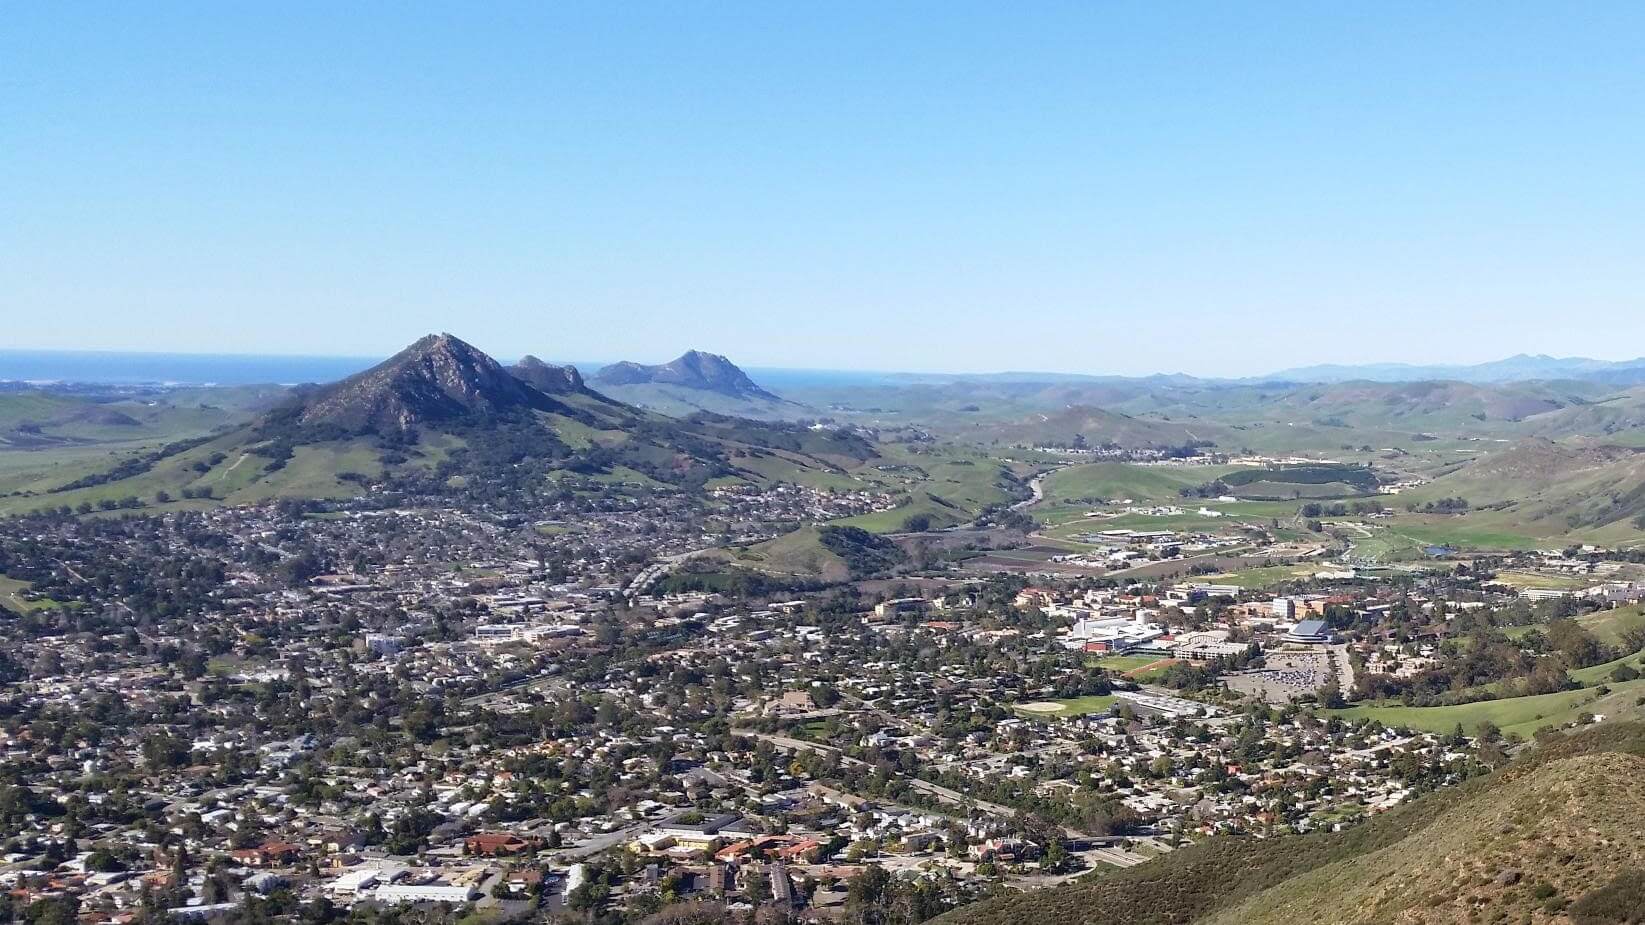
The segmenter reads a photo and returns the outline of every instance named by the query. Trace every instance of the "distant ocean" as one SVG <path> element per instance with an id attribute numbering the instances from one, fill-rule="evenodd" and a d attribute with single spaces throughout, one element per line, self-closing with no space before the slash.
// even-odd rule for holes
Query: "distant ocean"
<path id="1" fill-rule="evenodd" d="M 0 349 L 0 382 L 77 383 L 117 385 L 233 385 L 324 383 L 335 381 L 381 362 L 384 357 L 350 357 L 24 350 Z M 763 385 L 774 389 L 876 384 L 894 380 L 895 374 L 873 372 L 748 368 L 747 372 Z M 573 363 L 586 375 L 592 374 L 607 363 L 582 361 Z"/>
<path id="2" fill-rule="evenodd" d="M 122 384 L 232 385 L 321 383 L 334 381 L 378 363 L 383 358 L 209 354 L 130 353 L 121 352 L 0 350 L 0 381 L 55 382 Z"/>

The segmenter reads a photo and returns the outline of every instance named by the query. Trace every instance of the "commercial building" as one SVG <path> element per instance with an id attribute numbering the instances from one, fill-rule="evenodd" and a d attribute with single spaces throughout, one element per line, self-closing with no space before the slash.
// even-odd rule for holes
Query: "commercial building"
<path id="1" fill-rule="evenodd" d="M 372 896 L 375 900 L 386 903 L 437 902 L 458 903 L 466 903 L 478 898 L 479 892 L 472 886 L 456 886 L 444 884 L 389 884 L 378 887 Z"/>
<path id="2" fill-rule="evenodd" d="M 1283 636 L 1283 640 L 1288 643 L 1305 644 L 1327 644 L 1333 639 L 1325 621 L 1316 619 L 1300 621 Z"/>

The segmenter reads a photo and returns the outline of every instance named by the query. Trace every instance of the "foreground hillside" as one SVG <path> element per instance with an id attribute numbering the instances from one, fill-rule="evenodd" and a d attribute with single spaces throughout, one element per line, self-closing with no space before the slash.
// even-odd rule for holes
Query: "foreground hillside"
<path id="1" fill-rule="evenodd" d="M 951 925 L 1132 925 L 1336 923 L 1576 922 L 1586 924 L 1636 922 L 1645 897 L 1645 724 L 1617 723 L 1543 745 L 1493 775 L 1423 797 L 1344 832 L 1265 839 L 1216 838 L 1123 871 L 1038 892 L 1007 895 L 957 910 L 938 920 Z"/>

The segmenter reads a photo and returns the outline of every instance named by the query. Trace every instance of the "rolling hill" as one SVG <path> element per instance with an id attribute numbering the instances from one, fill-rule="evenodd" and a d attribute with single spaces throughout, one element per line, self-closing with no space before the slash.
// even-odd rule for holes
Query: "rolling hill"
<path id="1" fill-rule="evenodd" d="M 882 426 L 916 424 L 942 436 L 987 444 L 1062 443 L 1079 433 L 1129 446 L 1175 445 L 1192 434 L 1233 452 L 1246 447 L 1257 452 L 1338 451 L 1343 445 L 1410 448 L 1442 441 L 1453 446 L 1468 438 L 1511 438 L 1549 431 L 1549 437 L 1579 432 L 1584 425 L 1578 418 L 1560 428 L 1561 413 L 1574 416 L 1588 406 L 1627 405 L 1613 400 L 1617 389 L 1600 383 L 1575 381 L 1480 384 L 1450 381 L 1303 383 L 1265 382 L 1216 382 L 1174 376 L 1132 380 L 1052 381 L 961 379 L 947 382 L 873 383 L 811 387 L 792 396 L 837 417 Z M 1612 411 L 1613 418 L 1626 419 L 1626 412 Z M 1628 426 L 1620 419 L 1610 430 Z"/>
<path id="2" fill-rule="evenodd" d="M 1645 841 L 1638 838 L 1638 821 L 1645 816 L 1645 725 L 1610 722 L 1567 737 L 1550 739 L 1494 774 L 1424 796 L 1344 831 L 1269 838 L 1216 837 L 1128 869 L 1035 892 L 1003 895 L 950 912 L 935 921 L 948 925 L 1287 925 L 1291 923 L 1357 923 L 1574 922 L 1592 924 L 1634 922 L 1645 887 Z"/>
<path id="3" fill-rule="evenodd" d="M 1645 445 L 1645 387 L 1641 387 L 1526 418 L 1524 431 L 1528 434 L 1555 440 L 1574 437 L 1591 438 L 1637 446 Z"/>
<path id="4" fill-rule="evenodd" d="M 1227 436 L 1225 429 L 1213 424 L 1189 423 L 1143 418 L 1088 405 L 1075 405 L 1050 412 L 1033 414 L 1022 420 L 994 424 L 979 423 L 971 429 L 971 438 L 980 442 L 1020 445 L 1102 446 L 1115 445 L 1130 449 L 1179 447 L 1216 441 Z"/>
<path id="5" fill-rule="evenodd" d="M 1604 444 L 1562 443 L 1531 437 L 1463 463 L 1400 498 L 1410 504 L 1446 498 L 1465 498 L 1471 510 L 1457 519 L 1476 525 L 1513 529 L 1531 535 L 1551 538 L 1572 535 L 1603 540 L 1636 539 L 1645 526 L 1645 450 Z"/>

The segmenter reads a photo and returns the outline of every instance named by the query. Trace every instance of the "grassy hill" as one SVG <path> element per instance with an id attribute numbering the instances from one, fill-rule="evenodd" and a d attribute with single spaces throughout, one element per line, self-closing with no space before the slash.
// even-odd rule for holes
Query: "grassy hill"
<path id="1" fill-rule="evenodd" d="M 1460 520 L 1474 528 L 1485 528 L 1551 539 L 1568 537 L 1615 543 L 1638 542 L 1645 534 L 1645 451 L 1622 446 L 1556 442 L 1537 438 L 1516 442 L 1445 471 L 1426 485 L 1402 495 L 1400 501 L 1419 504 L 1445 498 L 1464 498 L 1471 508 Z"/>
<path id="2" fill-rule="evenodd" d="M 284 390 L 271 386 L 230 388 L 218 390 L 146 390 L 127 393 L 75 393 L 35 390 L 0 391 L 0 470 L 20 466 L 21 453 L 90 447 L 131 447 L 203 434 L 251 419 L 256 410 L 270 405 Z"/>
<path id="3" fill-rule="evenodd" d="M 1020 476 L 998 458 L 983 452 L 962 447 L 894 444 L 882 448 L 882 456 L 864 471 L 864 476 L 885 490 L 903 493 L 901 504 L 890 510 L 848 518 L 840 523 L 879 533 L 903 532 L 923 523 L 925 529 L 939 529 L 968 522 L 988 506 L 1008 503 L 1029 496 Z"/>
<path id="4" fill-rule="evenodd" d="M 1645 840 L 1638 838 L 1638 821 L 1645 818 L 1645 756 L 1601 752 L 1549 761 L 1523 774 L 1505 774 L 1494 791 L 1445 810 L 1417 837 L 1312 869 L 1206 919 L 1207 925 L 1263 925 L 1306 921 L 1320 923 L 1453 922 L 1549 919 L 1573 906 L 1594 906 L 1591 897 L 1621 876 L 1635 882 L 1645 864 Z"/>
<path id="5" fill-rule="evenodd" d="M 602 393 L 620 401 L 673 417 L 684 417 L 701 412 L 755 419 L 786 420 L 817 416 L 817 412 L 803 405 L 762 394 L 745 395 L 737 394 L 728 395 L 708 390 L 667 383 L 601 384 Z"/>
<path id="6" fill-rule="evenodd" d="M 1526 419 L 1524 429 L 1528 434 L 1556 440 L 1576 437 L 1581 438 L 1602 439 L 1606 442 L 1634 446 L 1645 445 L 1645 387 L 1636 387 L 1626 391 L 1539 414 Z"/>
<path id="7" fill-rule="evenodd" d="M 1390 726 L 1401 726 L 1435 732 L 1449 732 L 1459 727 L 1472 734 L 1486 720 L 1495 724 L 1506 734 L 1529 738 L 1544 726 L 1558 726 L 1577 721 L 1584 713 L 1611 718 L 1645 716 L 1639 701 L 1645 694 L 1645 679 L 1538 695 L 1481 701 L 1465 704 L 1423 707 L 1371 704 L 1354 706 L 1332 712 L 1346 720 L 1374 719 Z"/>
<path id="8" fill-rule="evenodd" d="M 1645 817 L 1645 724 L 1617 722 L 1537 747 L 1497 773 L 1422 797 L 1343 831 L 1263 839 L 1219 836 L 1130 868 L 1036 892 L 1004 895 L 950 912 L 936 920 L 947 925 L 1290 925 L 1294 923 L 1431 923 L 1569 921 L 1555 916 L 1579 913 L 1588 924 L 1627 922 L 1629 891 L 1645 889 L 1645 841 L 1638 837 L 1638 821 Z"/>
<path id="9" fill-rule="evenodd" d="M 1180 502 L 1182 489 L 1193 488 L 1214 480 L 1233 470 L 1230 466 L 1186 466 L 1180 467 L 1146 466 L 1116 462 L 1101 462 L 1065 468 L 1046 477 L 1043 487 L 1046 504 L 1074 503 L 1099 499 L 1109 501 L 1128 499 L 1138 502 Z"/>
<path id="10" fill-rule="evenodd" d="M 1214 443 L 1227 438 L 1227 430 L 1213 424 L 1175 421 L 1138 417 L 1094 406 L 1076 405 L 1053 411 L 1033 414 L 1017 421 L 994 423 L 978 423 L 964 436 L 973 441 L 994 444 L 1017 445 L 1072 445 L 1079 440 L 1090 446 L 1115 445 L 1127 448 L 1159 448 L 1178 447 L 1207 442 Z"/>
<path id="11" fill-rule="evenodd" d="M 1123 445 L 1173 445 L 1184 432 L 1213 441 L 1226 450 L 1249 448 L 1258 452 L 1337 451 L 1345 446 L 1402 447 L 1466 446 L 1463 439 L 1626 432 L 1634 418 L 1615 388 L 1594 382 L 1523 382 L 1488 385 L 1457 382 L 1223 383 L 1180 377 L 1066 381 L 1016 380 L 966 379 L 944 382 L 916 381 L 800 390 L 790 395 L 821 409 L 878 424 L 919 423 L 947 437 L 991 443 L 1059 441 L 1084 432 L 1090 441 L 1110 434 Z M 1585 409 L 1610 408 L 1592 412 L 1610 429 L 1594 429 Z"/>

